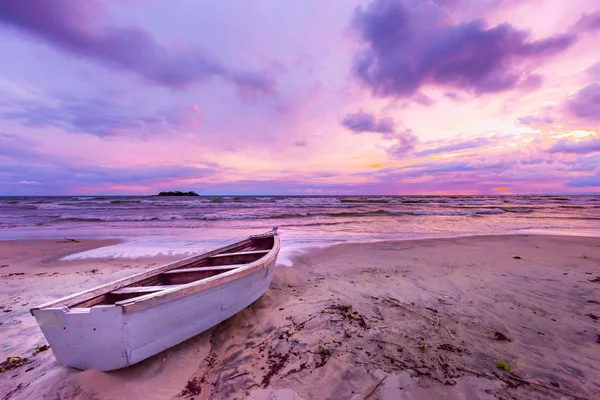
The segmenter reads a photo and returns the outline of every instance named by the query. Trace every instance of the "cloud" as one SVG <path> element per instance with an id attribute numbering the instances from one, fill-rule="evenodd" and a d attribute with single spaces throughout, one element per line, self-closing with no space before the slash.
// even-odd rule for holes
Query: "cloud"
<path id="1" fill-rule="evenodd" d="M 378 120 L 373 114 L 368 113 L 361 111 L 355 113 L 346 115 L 341 121 L 341 125 L 347 128 L 354 133 L 359 133 L 370 132 L 381 133 L 385 135 L 392 135 L 395 131 L 395 124 L 393 120 L 389 118 L 382 118 Z"/>
<path id="2" fill-rule="evenodd" d="M 143 112 L 133 107 L 119 104 L 119 99 L 113 99 L 106 97 L 86 98 L 82 99 L 71 96 L 61 95 L 62 96 L 33 100 L 13 100 L 10 104 L 0 105 L 0 118 L 19 121 L 25 126 L 40 128 L 47 127 L 53 127 L 76 133 L 86 133 L 102 137 L 119 135 L 126 131 L 134 131 L 138 133 L 165 133 L 174 129 L 193 128 L 202 122 L 202 111 L 196 106 L 175 108 L 153 112 Z"/>
<path id="3" fill-rule="evenodd" d="M 482 147 L 487 145 L 492 141 L 488 138 L 483 137 L 465 141 L 461 141 L 454 143 L 431 149 L 424 150 L 416 153 L 415 155 L 421 157 L 437 154 L 451 152 L 455 151 Z"/>
<path id="4" fill-rule="evenodd" d="M 554 122 L 554 119 L 550 117 L 541 117 L 529 115 L 530 116 L 525 116 L 518 119 L 519 124 L 524 125 L 530 125 L 539 123 L 543 123 L 550 124 Z"/>
<path id="5" fill-rule="evenodd" d="M 571 170 L 579 172 L 584 171 L 588 172 L 597 170 L 600 166 L 600 154 L 595 154 L 589 155 L 579 157 L 572 161 L 567 161 L 563 163 L 569 166 Z"/>
<path id="6" fill-rule="evenodd" d="M 408 129 L 407 130 L 394 134 L 395 144 L 391 147 L 386 150 L 387 153 L 395 157 L 403 156 L 413 151 L 416 146 L 418 142 L 418 138 L 413 134 L 412 130 Z"/>
<path id="7" fill-rule="evenodd" d="M 104 187 L 112 185 L 157 187 L 162 184 L 167 185 L 191 179 L 201 181 L 218 173 L 220 169 L 210 166 L 197 167 L 164 165 L 152 166 L 110 167 L 94 165 L 58 163 L 52 163 L 44 166 L 40 165 L 26 164 L 19 162 L 18 167 L 12 166 L 0 166 L 0 172 L 3 177 L 0 181 L 5 188 L 12 184 L 31 186 L 35 186 L 40 193 L 59 193 L 70 188 L 82 187 Z"/>
<path id="8" fill-rule="evenodd" d="M 560 139 L 548 150 L 552 153 L 564 153 L 585 154 L 600 151 L 600 137 L 596 135 L 596 137 L 589 140 L 574 141 L 567 139 Z"/>
<path id="9" fill-rule="evenodd" d="M 592 79 L 600 81 L 600 62 L 598 62 L 592 65 L 585 71 Z"/>
<path id="10" fill-rule="evenodd" d="M 540 165 L 545 163 L 547 164 L 551 164 L 555 161 L 551 159 L 538 158 L 536 159 L 522 160 L 519 162 L 523 165 Z"/>
<path id="11" fill-rule="evenodd" d="M 75 56 L 101 62 L 107 66 L 132 72 L 157 85 L 173 88 L 183 88 L 211 77 L 219 77 L 236 85 L 244 98 L 251 98 L 250 94 L 268 94 L 274 92 L 274 81 L 268 76 L 264 74 L 232 70 L 198 48 L 174 49 L 163 47 L 146 31 L 137 27 L 113 26 L 105 25 L 100 28 L 97 16 L 101 14 L 103 10 L 99 3 L 91 0 L 73 2 L 68 0 L 40 1 L 32 0 L 5 0 L 0 3 L 0 23 L 13 27 Z"/>
<path id="12" fill-rule="evenodd" d="M 398 132 L 394 121 L 390 118 L 377 118 L 372 114 L 361 111 L 347 115 L 341 120 L 341 125 L 347 128 L 354 133 L 379 133 L 385 139 L 394 141 L 392 146 L 386 149 L 386 152 L 394 157 L 401 157 L 413 151 L 416 146 L 418 139 L 409 128 Z"/>
<path id="13" fill-rule="evenodd" d="M 382 97 L 411 97 L 424 85 L 437 85 L 479 94 L 504 91 L 532 81 L 528 64 L 539 63 L 545 59 L 566 49 L 575 41 L 575 34 L 559 35 L 538 40 L 530 40 L 528 34 L 508 24 L 503 24 L 490 28 L 481 20 L 459 23 L 454 23 L 445 9 L 430 1 L 410 0 L 375 0 L 366 7 L 357 7 L 352 24 L 366 48 L 357 54 L 353 67 L 355 75 L 372 90 L 375 95 Z"/>
<path id="14" fill-rule="evenodd" d="M 600 175 L 596 175 L 594 176 L 590 176 L 580 177 L 574 178 L 567 182 L 567 186 L 572 187 L 600 187 Z"/>
<path id="15" fill-rule="evenodd" d="M 418 178 L 423 176 L 441 174 L 474 171 L 477 169 L 468 162 L 432 162 L 430 163 L 422 163 L 413 165 L 406 167 L 397 168 L 390 171 L 392 176 L 403 178 Z"/>
<path id="16" fill-rule="evenodd" d="M 419 104 L 425 106 L 429 107 L 435 103 L 436 102 L 426 95 L 422 93 L 417 93 L 413 98 L 414 101 Z"/>
<path id="17" fill-rule="evenodd" d="M 600 10 L 593 13 L 583 15 L 582 17 L 576 26 L 576 29 L 583 31 L 591 31 L 600 30 Z"/>
<path id="18" fill-rule="evenodd" d="M 600 121 L 600 84 L 596 83 L 587 86 L 577 92 L 566 100 L 566 108 L 568 113 L 580 119 L 595 121 Z"/>

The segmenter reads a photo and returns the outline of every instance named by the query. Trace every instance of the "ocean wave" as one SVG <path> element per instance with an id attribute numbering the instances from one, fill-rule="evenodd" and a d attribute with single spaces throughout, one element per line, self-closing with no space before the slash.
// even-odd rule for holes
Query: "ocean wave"
<path id="1" fill-rule="evenodd" d="M 388 204 L 390 200 L 384 199 L 340 199 L 341 204 L 342 203 L 356 203 L 375 204 Z"/>
<path id="2" fill-rule="evenodd" d="M 137 203 L 141 203 L 141 200 L 128 199 L 124 199 L 122 200 L 112 200 L 111 199 L 110 204 L 126 204 Z"/>
<path id="3" fill-rule="evenodd" d="M 530 208 L 513 208 L 503 207 L 499 207 L 499 209 L 509 213 L 530 213 L 535 212 L 535 210 Z"/>
<path id="4" fill-rule="evenodd" d="M 138 215 L 102 216 L 90 215 L 76 216 L 70 215 L 54 216 L 54 222 L 126 222 L 155 221 L 190 220 L 210 221 L 223 220 L 244 220 L 277 219 L 325 218 L 352 218 L 375 217 L 387 216 L 391 217 L 410 216 L 462 216 L 503 214 L 504 210 L 497 208 L 498 209 L 458 210 L 384 210 L 384 209 L 368 211 L 330 211 L 270 214 L 247 214 L 225 213 L 220 214 L 188 215 L 173 214 L 161 215 Z"/>
<path id="5" fill-rule="evenodd" d="M 92 216 L 61 216 L 55 219 L 53 222 L 131 222 L 154 221 L 160 221 L 183 220 L 188 218 L 180 215 L 163 215 L 161 216 Z M 192 219 L 198 219 L 196 218 L 189 218 Z"/>

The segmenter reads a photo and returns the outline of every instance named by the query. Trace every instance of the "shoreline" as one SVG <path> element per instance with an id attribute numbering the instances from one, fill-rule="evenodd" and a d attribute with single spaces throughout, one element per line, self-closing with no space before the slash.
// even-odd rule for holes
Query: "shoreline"
<path id="1" fill-rule="evenodd" d="M 89 243 L 88 247 L 78 249 L 72 252 L 68 252 L 60 257 L 60 261 L 75 261 L 115 259 L 130 260 L 160 257 L 184 259 L 227 244 L 236 240 L 221 241 L 212 247 L 203 246 L 196 251 L 192 250 L 183 252 L 176 252 L 181 246 L 170 248 L 166 247 L 156 252 L 140 252 L 127 254 L 123 253 L 109 253 L 102 250 L 117 246 L 130 247 L 136 250 L 136 240 L 118 236 L 102 238 L 79 237 L 74 236 L 70 238 L 44 238 L 26 239 L 18 238 L 4 239 L 0 238 L 0 245 L 5 242 L 9 242 L 17 244 L 30 242 L 49 243 L 60 241 L 79 243 Z M 600 238 L 600 230 L 590 230 L 573 229 L 571 230 L 529 230 L 501 233 L 453 235 L 449 235 L 397 238 L 379 238 L 359 240 L 349 240 L 325 243 L 321 246 L 310 243 L 299 245 L 291 244 L 291 249 L 285 247 L 291 243 L 285 243 L 285 237 L 282 237 L 283 247 L 278 260 L 278 265 L 291 266 L 293 259 L 303 254 L 344 244 L 353 245 L 387 242 L 404 242 L 468 238 L 518 236 L 543 236 L 569 238 L 575 237 L 592 238 Z M 203 241 L 193 241 L 194 244 Z M 104 245 L 97 245 L 98 241 Z M 86 256 L 85 253 L 92 253 Z"/>
<path id="2" fill-rule="evenodd" d="M 600 306 L 590 303 L 600 287 L 588 280 L 600 274 L 600 244 L 596 238 L 526 234 L 381 241 L 365 243 L 344 243 L 308 250 L 294 257 L 293 268 L 278 268 L 272 285 L 256 303 L 214 328 L 137 365 L 114 373 L 81 372 L 57 364 L 50 350 L 31 356 L 33 347 L 46 343 L 28 309 L 45 300 L 60 297 L 179 258 L 151 257 L 132 259 L 112 259 L 58 260 L 58 254 L 102 243 L 44 241 L 0 242 L 0 267 L 0 275 L 4 283 L 0 292 L 0 305 L 12 311 L 0 314 L 2 334 L 1 356 L 28 356 L 27 366 L 0 374 L 0 394 L 11 393 L 10 399 L 23 399 L 42 393 L 61 398 L 71 397 L 113 399 L 140 396 L 147 398 L 248 398 L 263 400 L 274 394 L 281 398 L 362 398 L 381 381 L 376 391 L 381 398 L 454 398 L 475 393 L 483 399 L 511 396 L 539 399 L 553 399 L 557 393 L 508 380 L 511 375 L 585 397 L 600 391 L 600 348 L 593 335 L 599 323 L 585 314 L 600 315 Z M 510 375 L 494 367 L 495 360 L 507 363 L 512 368 Z M 428 317 L 447 325 L 454 338 L 442 327 L 431 326 Z M 505 334 L 511 342 L 493 340 L 493 330 Z M 201 393 L 185 391 L 201 381 Z M 480 377 L 460 370 L 476 371 Z M 390 296 L 401 303 L 388 302 Z"/>

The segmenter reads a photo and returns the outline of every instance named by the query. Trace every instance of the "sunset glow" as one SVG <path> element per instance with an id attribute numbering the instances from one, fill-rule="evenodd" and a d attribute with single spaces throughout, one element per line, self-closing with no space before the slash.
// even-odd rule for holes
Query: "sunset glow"
<path id="1" fill-rule="evenodd" d="M 0 42 L 5 54 L 0 70 L 0 195 L 153 194 L 163 190 L 193 190 L 202 194 L 455 194 L 600 193 L 600 5 L 594 0 L 570 2 L 551 0 L 396 0 L 283 2 L 274 0 L 257 2 L 129 1 L 7 0 L 0 2 Z"/>

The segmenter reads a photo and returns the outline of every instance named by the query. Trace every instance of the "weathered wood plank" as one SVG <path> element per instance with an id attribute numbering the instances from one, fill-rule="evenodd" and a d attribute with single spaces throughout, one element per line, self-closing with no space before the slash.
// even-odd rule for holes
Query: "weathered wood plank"
<path id="1" fill-rule="evenodd" d="M 165 274 L 172 274 L 192 272 L 215 271 L 225 271 L 238 268 L 248 264 L 235 264 L 237 265 L 216 266 L 208 267 L 186 268 L 171 270 L 164 273 Z"/>
<path id="2" fill-rule="evenodd" d="M 211 256 L 210 258 L 214 259 L 222 257 L 245 256 L 243 255 L 256 255 L 265 254 L 269 252 L 271 250 L 257 250 L 253 251 L 240 252 L 224 253 Z"/>
<path id="3" fill-rule="evenodd" d="M 120 294 L 141 293 L 150 293 L 165 290 L 176 288 L 179 285 L 162 285 L 158 286 L 148 286 L 126 287 L 111 292 L 111 294 L 120 295 Z"/>

